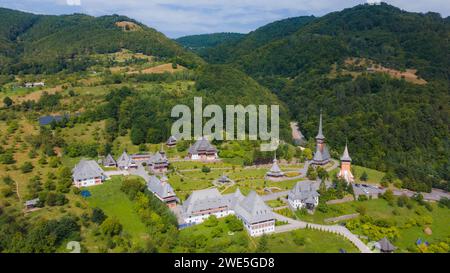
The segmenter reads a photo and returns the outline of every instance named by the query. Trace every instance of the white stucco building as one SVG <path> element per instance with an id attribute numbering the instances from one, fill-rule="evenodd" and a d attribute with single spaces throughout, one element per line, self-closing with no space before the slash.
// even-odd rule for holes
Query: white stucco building
<path id="1" fill-rule="evenodd" d="M 245 228 L 251 236 L 259 236 L 268 233 L 274 232 L 275 228 L 275 219 L 272 211 L 253 190 L 247 197 L 242 195 L 238 188 L 235 193 L 225 195 L 221 195 L 216 188 L 212 188 L 193 192 L 186 201 L 182 204 L 182 213 L 185 223 L 190 224 L 200 224 L 214 214 L 218 219 L 229 215 L 235 215 L 242 221 Z"/>
<path id="2" fill-rule="evenodd" d="M 307 208 L 308 209 L 314 209 L 319 203 L 319 194 L 317 191 L 318 183 L 309 182 L 305 182 L 299 181 L 294 187 L 288 194 L 288 201 L 291 207 L 295 209 Z"/>
<path id="3" fill-rule="evenodd" d="M 103 169 L 99 166 L 97 162 L 93 160 L 87 160 L 83 159 L 73 168 L 72 173 L 73 182 L 76 187 L 87 187 L 102 184 L 104 180 L 109 179 L 104 173 Z"/>

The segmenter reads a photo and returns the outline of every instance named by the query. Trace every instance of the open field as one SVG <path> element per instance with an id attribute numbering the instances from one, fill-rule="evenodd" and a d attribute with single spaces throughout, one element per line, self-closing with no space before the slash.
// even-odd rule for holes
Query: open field
<path id="1" fill-rule="evenodd" d="M 108 217 L 116 217 L 122 225 L 125 232 L 132 236 L 133 241 L 137 242 L 146 237 L 146 226 L 143 224 L 138 215 L 134 210 L 133 206 L 133 202 L 129 200 L 128 196 L 120 190 L 123 178 L 121 177 L 112 177 L 112 179 L 99 186 L 91 187 L 87 190 L 91 191 L 92 196 L 88 197 L 87 200 L 89 206 L 93 208 L 98 207 L 102 209 Z"/>
<path id="2" fill-rule="evenodd" d="M 347 58 L 345 61 L 346 69 L 342 70 L 343 74 L 349 74 L 355 77 L 363 73 L 355 70 L 354 72 L 354 68 L 359 68 L 356 70 L 361 70 L 364 72 L 372 72 L 385 73 L 394 78 L 399 79 L 403 79 L 408 82 L 415 84 L 422 85 L 427 84 L 427 81 L 419 77 L 416 69 L 406 69 L 402 71 L 396 69 L 390 68 L 385 67 L 378 63 L 372 60 L 365 58 Z M 334 66 L 332 74 L 336 73 Z"/>
<path id="3" fill-rule="evenodd" d="M 75 124 L 73 128 L 65 128 L 60 130 L 60 136 L 64 138 L 68 143 L 77 142 L 90 143 L 94 142 L 98 143 L 102 143 L 105 139 L 104 134 L 104 129 L 105 121 L 98 121 L 100 122 L 86 123 L 79 123 Z"/>
<path id="4" fill-rule="evenodd" d="M 172 73 L 180 71 L 186 70 L 186 68 L 180 65 L 177 66 L 177 68 L 173 68 L 171 63 L 165 63 L 167 64 L 163 64 L 152 67 L 147 68 L 140 70 L 138 70 L 128 71 L 127 74 L 140 74 L 138 73 L 147 74 L 155 74 L 168 73 Z"/>

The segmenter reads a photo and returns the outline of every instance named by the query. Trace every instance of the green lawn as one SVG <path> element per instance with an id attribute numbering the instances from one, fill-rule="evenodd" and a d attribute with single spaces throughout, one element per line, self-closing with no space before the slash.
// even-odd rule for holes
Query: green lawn
<path id="1" fill-rule="evenodd" d="M 227 188 L 223 193 L 225 194 L 235 192 L 238 187 L 244 195 L 248 193 L 252 190 L 256 190 L 259 194 L 265 194 L 264 190 L 264 185 L 267 187 L 271 187 L 275 190 L 288 190 L 293 188 L 293 187 L 300 179 L 276 182 L 272 181 L 264 181 L 264 177 L 267 171 L 265 168 L 257 169 L 252 168 L 246 169 L 234 165 L 234 167 L 228 164 L 220 162 L 216 163 L 208 163 L 204 164 L 200 162 L 174 162 L 173 164 L 179 172 L 169 175 L 169 181 L 179 196 L 183 199 L 185 195 L 189 194 L 193 191 L 213 187 L 212 182 L 223 174 L 225 174 L 236 183 L 235 185 Z M 201 169 L 203 165 L 210 167 L 211 171 L 208 173 L 203 173 Z M 224 187 L 218 190 L 226 189 Z"/>
<path id="2" fill-rule="evenodd" d="M 128 196 L 120 190 L 122 182 L 122 177 L 115 176 L 110 180 L 107 181 L 102 185 L 90 187 L 89 190 L 93 196 L 87 198 L 89 206 L 93 208 L 98 207 L 102 209 L 108 217 L 116 217 L 123 226 L 123 230 L 132 236 L 132 237 L 135 242 L 139 242 L 146 234 L 147 230 L 146 226 L 142 223 L 138 215 L 134 210 L 132 201 L 129 200 Z"/>
<path id="3" fill-rule="evenodd" d="M 179 161 L 177 162 L 171 162 L 172 166 L 176 168 L 181 170 L 194 169 L 200 169 L 203 167 L 201 166 L 206 166 L 210 168 L 230 168 L 234 165 L 220 161 L 216 162 L 211 162 L 191 161 Z M 186 152 L 184 156 L 187 154 Z"/>
<path id="4" fill-rule="evenodd" d="M 358 183 L 365 183 L 378 184 L 380 183 L 382 178 L 384 177 L 385 173 L 383 172 L 368 168 L 360 166 L 354 165 L 352 165 L 353 170 L 353 174 L 355 178 L 355 182 Z M 359 179 L 361 175 L 362 175 L 364 171 L 366 172 L 368 176 L 368 180 L 363 182 Z M 330 172 L 330 177 L 336 177 L 337 173 L 339 172 L 339 168 L 337 168 Z"/>
<path id="5" fill-rule="evenodd" d="M 269 206 L 269 207 L 274 208 L 282 206 L 284 206 L 287 204 L 282 201 L 277 199 L 273 200 L 270 200 L 265 203 Z"/>
<path id="6" fill-rule="evenodd" d="M 268 248 L 270 252 L 275 253 L 338 253 L 341 248 L 348 252 L 359 252 L 355 246 L 349 241 L 338 235 L 309 229 L 301 229 L 290 232 L 271 235 L 268 238 Z M 304 238 L 303 245 L 299 244 L 296 244 L 294 238 Z"/>

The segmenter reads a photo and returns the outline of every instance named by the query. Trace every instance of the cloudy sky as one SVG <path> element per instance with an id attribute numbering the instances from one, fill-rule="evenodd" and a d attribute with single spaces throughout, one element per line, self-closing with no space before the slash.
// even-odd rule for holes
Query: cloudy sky
<path id="1" fill-rule="evenodd" d="M 283 18 L 304 15 L 311 15 L 320 16 L 330 12 L 339 10 L 366 2 L 365 0 L 0 0 L 0 7 L 4 7 L 42 14 L 68 14 L 76 12 L 94 15 L 119 14 L 128 16 L 155 28 L 172 38 L 179 37 L 184 35 L 219 32 L 238 32 L 245 33 L 265 24 Z M 438 12 L 445 17 L 450 15 L 450 0 L 385 0 L 383 1 L 408 11 L 423 12 L 431 11 Z"/>

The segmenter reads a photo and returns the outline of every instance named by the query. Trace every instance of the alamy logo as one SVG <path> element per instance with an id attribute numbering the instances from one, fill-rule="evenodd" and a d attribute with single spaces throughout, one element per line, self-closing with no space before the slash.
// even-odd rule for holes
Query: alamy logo
<path id="1" fill-rule="evenodd" d="M 174 122 L 171 129 L 171 134 L 175 136 L 179 139 L 191 140 L 192 138 L 197 139 L 204 136 L 216 140 L 247 140 L 245 139 L 267 141 L 269 142 L 260 145 L 260 151 L 272 151 L 276 150 L 279 144 L 279 105 L 270 105 L 270 131 L 268 124 L 269 115 L 267 105 L 249 105 L 245 106 L 239 105 L 226 105 L 225 126 L 224 125 L 224 116 L 223 109 L 218 105 L 208 105 L 203 108 L 202 97 L 194 97 L 194 106 L 193 121 L 191 110 L 187 105 L 177 105 L 172 108 L 171 117 L 179 119 Z M 203 118 L 210 118 L 204 125 Z M 248 118 L 248 127 L 245 125 Z M 195 127 L 192 131 L 192 123 Z"/>
<path id="2" fill-rule="evenodd" d="M 81 247 L 80 242 L 76 241 L 71 241 L 67 243 L 66 248 L 67 250 L 71 250 L 70 254 L 71 253 L 81 253 Z"/>

